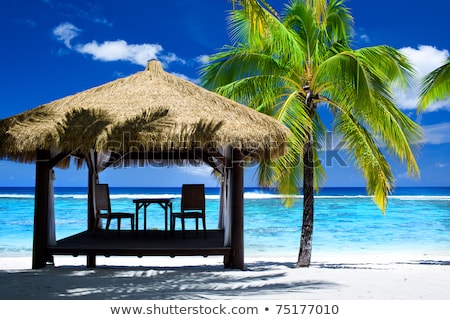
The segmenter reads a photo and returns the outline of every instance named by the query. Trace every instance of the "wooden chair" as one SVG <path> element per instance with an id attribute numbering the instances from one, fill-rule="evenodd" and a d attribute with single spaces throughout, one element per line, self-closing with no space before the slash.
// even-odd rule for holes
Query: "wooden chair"
<path id="1" fill-rule="evenodd" d="M 110 225 L 112 219 L 117 219 L 118 230 L 120 236 L 121 222 L 122 218 L 130 219 L 132 231 L 134 234 L 134 222 L 135 216 L 133 213 L 117 212 L 112 212 L 111 208 L 109 188 L 108 184 L 95 184 L 95 213 L 94 236 L 99 222 L 102 218 L 107 220 L 106 225 L 106 234 L 108 232 Z"/>
<path id="2" fill-rule="evenodd" d="M 176 219 L 177 218 L 181 219 L 182 224 L 183 238 L 185 238 L 185 219 L 196 219 L 196 231 L 198 236 L 198 220 L 202 219 L 204 237 L 206 238 L 205 208 L 205 191 L 204 184 L 183 184 L 182 187 L 181 208 L 181 212 L 172 212 L 171 217 L 171 229 L 172 233 L 175 229 Z"/>

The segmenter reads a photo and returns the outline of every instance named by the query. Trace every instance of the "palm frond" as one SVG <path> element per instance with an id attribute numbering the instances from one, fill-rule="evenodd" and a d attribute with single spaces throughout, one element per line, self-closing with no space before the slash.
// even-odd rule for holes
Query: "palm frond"
<path id="1" fill-rule="evenodd" d="M 289 148 L 288 153 L 272 162 L 273 168 L 272 166 L 273 174 L 271 184 L 276 186 L 280 194 L 288 196 L 282 199 L 284 200 L 285 205 L 290 206 L 294 203 L 294 198 L 290 197 L 289 196 L 299 194 L 299 189 L 302 185 L 303 177 L 303 167 L 302 156 L 299 152 L 299 149 Z"/>
<path id="2" fill-rule="evenodd" d="M 367 127 L 371 128 L 372 134 L 386 146 L 387 150 L 394 154 L 401 162 L 406 162 L 408 174 L 413 177 L 418 177 L 420 173 L 418 165 L 415 156 L 423 140 L 423 131 L 419 125 L 414 122 L 402 112 L 391 102 L 381 97 L 378 102 L 371 108 L 372 112 L 367 114 L 365 121 Z"/>
<path id="3" fill-rule="evenodd" d="M 280 105 L 277 111 L 273 116 L 276 119 L 290 128 L 296 138 L 296 146 L 302 146 L 306 140 L 307 132 L 312 132 L 312 124 L 309 120 L 309 117 L 306 106 L 303 99 L 298 99 L 299 93 L 294 91 L 290 93 L 287 97 Z"/>
<path id="4" fill-rule="evenodd" d="M 231 47 L 224 48 L 224 51 L 215 54 L 210 57 L 210 63 L 204 67 L 201 71 L 202 86 L 213 90 L 236 81 L 250 77 L 262 75 L 269 75 L 273 72 L 281 74 L 286 70 L 284 66 L 282 66 L 272 57 L 256 51 L 245 45 L 239 45 L 238 47 L 230 48 Z"/>
<path id="5" fill-rule="evenodd" d="M 419 146 L 422 139 L 422 129 L 395 106 L 395 101 L 391 89 L 392 84 L 405 87 L 409 85 L 413 75 L 413 71 L 405 56 L 394 49 L 386 46 L 378 46 L 355 50 L 354 52 L 357 62 L 364 71 L 367 76 L 359 79 L 367 84 L 357 86 L 369 89 L 365 95 L 371 98 L 362 102 L 360 97 L 356 96 L 353 102 L 355 113 L 363 125 L 392 152 L 402 161 L 406 160 L 409 174 L 413 176 L 419 175 L 419 169 L 412 148 Z"/>
<path id="6" fill-rule="evenodd" d="M 362 64 L 355 53 L 351 51 L 345 51 L 334 55 L 326 60 L 317 68 L 315 76 L 313 77 L 311 86 L 315 92 L 320 92 L 326 95 L 333 96 L 335 100 L 340 100 L 345 101 L 350 100 L 355 103 L 349 105 L 356 105 L 356 101 L 360 105 L 365 106 L 369 106 L 374 103 L 373 90 L 373 75 L 364 64 Z"/>
<path id="7" fill-rule="evenodd" d="M 411 85 L 412 80 L 415 76 L 415 72 L 407 57 L 399 51 L 389 46 L 377 46 L 373 47 L 368 47 L 360 49 L 354 51 L 361 63 L 365 65 L 378 81 L 386 86 L 396 85 L 401 88 L 405 88 Z"/>
<path id="8" fill-rule="evenodd" d="M 314 177 L 315 178 L 314 185 L 314 189 L 318 192 L 321 187 L 325 184 L 327 177 L 325 170 L 319 158 L 319 151 L 322 147 L 322 146 L 326 145 L 325 138 L 326 140 L 326 126 L 322 121 L 318 113 L 316 113 L 314 119 L 313 139 L 315 144 L 314 149 L 314 164 L 315 162 L 314 170 L 315 168 Z"/>
<path id="9" fill-rule="evenodd" d="M 418 112 L 423 111 L 432 103 L 436 101 L 441 101 L 450 98 L 450 56 L 445 63 L 441 66 L 431 72 L 422 79 L 419 95 Z"/>
<path id="10" fill-rule="evenodd" d="M 346 44 L 350 40 L 354 33 L 353 28 L 353 19 L 351 15 L 350 10 L 344 5 L 346 1 L 340 0 L 330 0 L 328 3 L 325 14 L 326 20 L 324 24 L 326 32 L 326 35 L 330 42 L 330 46 L 336 43 Z"/>
<path id="11" fill-rule="evenodd" d="M 367 182 L 367 193 L 373 196 L 374 201 L 382 211 L 384 213 L 386 210 L 388 198 L 387 197 L 394 187 L 394 178 L 389 164 L 369 132 L 349 113 L 344 109 L 340 109 L 338 119 L 335 124 L 335 131 L 342 135 L 345 142 L 345 147 L 348 151 L 352 160 L 363 174 Z"/>
<path id="12" fill-rule="evenodd" d="M 298 41 L 304 56 L 303 64 L 307 64 L 311 61 L 311 57 L 316 50 L 315 50 L 318 38 L 318 25 L 314 15 L 315 14 L 305 2 L 293 1 L 286 6 L 286 11 L 284 15 L 284 24 L 289 29 L 295 31 Z"/>
<path id="13" fill-rule="evenodd" d="M 419 176 L 419 169 L 415 157 L 413 148 L 419 145 L 422 138 L 421 128 L 411 120 L 395 106 L 393 96 L 389 85 L 395 81 L 404 85 L 408 83 L 412 73 L 411 68 L 403 56 L 386 47 L 374 47 L 340 53 L 329 59 L 321 66 L 320 72 L 326 72 L 328 78 L 319 73 L 317 80 L 323 90 L 329 92 L 333 99 L 333 103 L 339 106 L 344 114 L 351 114 L 355 123 L 378 140 L 402 161 L 406 161 L 409 175 Z M 368 184 L 373 183 L 367 173 Z M 389 179 L 380 177 L 380 181 Z M 342 84 L 337 86 L 332 82 Z"/>

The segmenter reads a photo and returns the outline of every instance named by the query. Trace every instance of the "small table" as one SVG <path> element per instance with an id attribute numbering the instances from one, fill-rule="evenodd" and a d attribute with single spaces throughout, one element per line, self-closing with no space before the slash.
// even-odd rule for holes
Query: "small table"
<path id="1" fill-rule="evenodd" d="M 134 199 L 133 201 L 136 205 L 136 217 L 135 230 L 138 231 L 139 224 L 138 219 L 139 215 L 139 211 L 143 206 L 144 210 L 144 232 L 146 231 L 147 225 L 147 208 L 151 203 L 159 204 L 165 213 L 165 233 L 167 238 L 168 224 L 168 209 L 172 214 L 172 206 L 173 198 L 143 198 L 141 199 Z"/>

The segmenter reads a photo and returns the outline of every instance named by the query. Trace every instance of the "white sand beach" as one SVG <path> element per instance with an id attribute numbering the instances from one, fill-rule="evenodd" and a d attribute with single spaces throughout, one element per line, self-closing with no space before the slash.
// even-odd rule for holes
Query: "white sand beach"
<path id="1" fill-rule="evenodd" d="M 315 256 L 311 267 L 299 269 L 294 267 L 295 255 L 287 258 L 265 257 L 246 257 L 247 271 L 224 269 L 220 257 L 166 257 L 146 257 L 142 258 L 126 257 L 97 258 L 97 269 L 89 269 L 85 267 L 85 257 L 55 257 L 55 264 L 40 270 L 31 270 L 31 257 L 0 257 L 0 300 L 19 299 L 31 300 L 36 299 L 131 299 L 136 300 L 233 299 L 312 300 L 333 299 L 350 299 L 413 300 L 420 299 L 437 300 L 450 299 L 450 254 L 403 254 L 391 253 L 358 255 L 347 254 Z"/>

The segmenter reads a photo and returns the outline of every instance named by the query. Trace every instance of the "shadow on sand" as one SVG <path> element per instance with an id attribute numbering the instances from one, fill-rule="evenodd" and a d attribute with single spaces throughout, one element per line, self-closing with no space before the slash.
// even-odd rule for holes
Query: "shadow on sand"
<path id="1" fill-rule="evenodd" d="M 152 267 L 100 266 L 95 269 L 87 269 L 83 267 L 58 267 L 48 266 L 41 270 L 0 271 L 0 286 L 3 290 L 0 294 L 0 299 L 24 299 L 28 300 L 45 299 L 145 299 L 149 300 L 188 299 L 253 299 L 264 298 L 265 295 L 276 296 L 277 292 L 285 294 L 335 288 L 338 284 L 319 280 L 307 279 L 303 276 L 300 269 L 295 269 L 292 263 L 256 262 L 248 264 L 246 271 L 225 269 L 218 265 L 171 267 Z"/>

